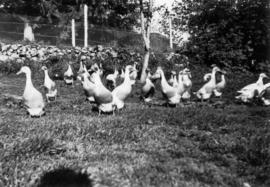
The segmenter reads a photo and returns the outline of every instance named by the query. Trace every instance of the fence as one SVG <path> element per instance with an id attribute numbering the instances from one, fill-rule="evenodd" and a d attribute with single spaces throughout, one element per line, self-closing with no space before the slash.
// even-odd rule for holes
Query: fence
<path id="1" fill-rule="evenodd" d="M 132 31 L 128 31 L 102 27 L 89 24 L 88 27 L 88 45 L 95 45 L 100 44 L 108 46 L 113 46 L 130 47 L 142 49 L 143 43 L 142 36 L 138 33 Z M 61 45 L 68 46 L 72 45 L 71 32 L 71 19 L 69 24 L 61 27 L 59 25 L 51 24 L 45 24 L 37 23 L 38 27 L 34 29 L 35 38 L 37 42 L 41 42 L 45 44 L 52 45 Z M 23 39 L 24 23 L 14 19 L 12 16 L 5 14 L 0 14 L 0 40 L 2 39 L 15 42 Z M 167 51 L 169 48 L 169 39 L 168 39 L 162 35 L 155 33 L 151 33 L 151 46 L 154 51 Z M 75 22 L 76 38 L 76 45 L 80 46 L 84 46 L 84 24 L 80 22 Z"/>

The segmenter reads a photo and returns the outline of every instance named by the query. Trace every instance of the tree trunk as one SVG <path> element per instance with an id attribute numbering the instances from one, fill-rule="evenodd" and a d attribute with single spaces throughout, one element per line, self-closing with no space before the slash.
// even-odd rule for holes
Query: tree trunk
<path id="1" fill-rule="evenodd" d="M 151 0 L 149 0 L 149 4 L 148 11 L 149 15 L 148 16 L 146 19 L 146 24 L 145 21 L 143 5 L 143 1 L 141 0 L 140 0 L 141 22 L 141 30 L 144 43 L 145 51 L 144 59 L 142 67 L 142 73 L 141 71 L 140 81 L 141 83 L 145 83 L 146 77 L 146 69 L 148 68 L 150 53 L 150 36 L 151 30 L 150 32 L 151 22 L 151 16 L 149 16 L 151 13 L 152 15 L 152 9 L 153 1 Z"/>
<path id="2" fill-rule="evenodd" d="M 145 83 L 147 74 L 146 75 L 146 70 L 148 67 L 149 62 L 150 52 L 151 51 L 147 50 L 144 56 L 144 59 L 142 69 L 140 80 L 141 83 Z"/>

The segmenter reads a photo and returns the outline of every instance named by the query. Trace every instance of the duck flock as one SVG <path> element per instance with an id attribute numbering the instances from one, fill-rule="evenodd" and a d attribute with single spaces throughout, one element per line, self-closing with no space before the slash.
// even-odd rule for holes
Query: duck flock
<path id="1" fill-rule="evenodd" d="M 119 71 L 116 67 L 113 73 L 105 76 L 102 64 L 93 63 L 89 69 L 87 69 L 85 58 L 81 58 L 78 72 L 74 72 L 72 65 L 72 63 L 68 63 L 68 68 L 62 72 L 63 82 L 67 85 L 73 86 L 75 80 L 79 80 L 83 89 L 87 100 L 92 103 L 95 103 L 99 114 L 104 113 L 114 114 L 115 110 L 120 110 L 124 108 L 126 99 L 130 96 L 134 85 L 136 83 L 139 72 L 137 62 L 131 65 L 127 65 Z M 203 78 L 205 82 L 198 91 L 192 93 L 192 77 L 190 69 L 188 67 L 184 67 L 179 72 L 173 71 L 170 72 L 170 79 L 166 79 L 164 70 L 159 65 L 153 74 L 150 69 L 146 69 L 146 80 L 142 83 L 140 94 L 144 102 L 151 103 L 156 92 L 156 87 L 155 80 L 160 79 L 160 90 L 168 106 L 175 106 L 184 101 L 188 101 L 193 97 L 194 97 L 201 101 L 208 101 L 213 97 L 222 97 L 223 92 L 226 87 L 226 73 L 214 64 L 212 67 L 212 72 L 205 74 Z M 49 75 L 48 69 L 45 65 L 40 69 L 44 71 L 44 86 L 46 89 L 46 99 L 44 100 L 42 93 L 34 87 L 31 77 L 31 69 L 27 66 L 22 66 L 17 75 L 24 73 L 26 76 L 26 82 L 24 92 L 22 98 L 27 111 L 32 117 L 39 117 L 45 114 L 46 103 L 54 102 L 57 98 L 57 86 L 55 81 Z M 236 92 L 239 94 L 234 98 L 244 103 L 249 103 L 255 99 L 260 99 L 265 106 L 270 106 L 270 98 L 268 97 L 270 93 L 270 83 L 264 84 L 263 79 L 265 78 L 269 78 L 265 73 L 261 73 L 258 80 L 254 83 L 248 85 Z M 55 54 L 64 55 L 59 51 L 54 49 Z M 46 54 L 46 49 L 41 51 L 43 51 L 44 55 L 39 55 L 40 59 Z M 219 83 L 217 81 L 216 76 L 221 76 Z M 40 53 L 38 49 L 36 53 Z M 8 56 L 7 51 L 5 56 Z"/>
<path id="2" fill-rule="evenodd" d="M 127 65 L 123 71 L 122 69 L 120 74 L 117 69 L 113 73 L 106 76 L 106 84 L 102 82 L 103 70 L 97 63 L 93 64 L 90 69 L 87 69 L 85 64 L 81 61 L 80 63 L 80 67 L 77 73 L 77 77 L 74 76 L 74 73 L 70 64 L 68 64 L 68 68 L 64 73 L 63 80 L 66 85 L 73 85 L 76 77 L 80 81 L 87 100 L 96 104 L 100 115 L 102 113 L 109 113 L 114 114 L 114 111 L 124 108 L 126 99 L 130 96 L 138 75 L 138 71 L 136 67 L 136 62 L 132 65 Z M 185 100 L 190 100 L 193 94 L 201 101 L 209 101 L 211 97 L 221 97 L 222 93 L 226 86 L 225 72 L 218 67 L 214 66 L 211 73 L 206 74 L 204 77 L 205 83 L 198 91 L 193 93 L 191 92 L 192 84 L 192 77 L 189 68 L 185 68 L 178 73 L 178 77 L 175 71 L 171 71 L 171 76 L 169 80 L 166 79 L 164 71 L 161 67 L 157 67 L 157 70 L 152 75 L 149 69 L 147 69 L 147 77 L 141 88 L 141 96 L 144 102 L 151 102 L 154 96 L 156 89 L 154 82 L 154 80 L 160 79 L 160 85 L 161 91 L 169 106 L 175 106 Z M 44 113 L 45 103 L 42 94 L 33 85 L 31 78 L 31 69 L 27 66 L 23 66 L 17 74 L 25 73 L 26 77 L 26 83 L 23 95 L 24 103 L 28 112 L 32 116 L 36 116 L 41 117 Z M 235 98 L 245 103 L 249 102 L 256 97 L 261 98 L 265 106 L 266 105 L 270 105 L 270 100 L 264 97 L 266 93 L 270 91 L 270 83 L 263 84 L 263 79 L 267 77 L 265 73 L 261 73 L 257 82 L 248 85 L 238 91 L 239 95 Z M 44 86 L 46 89 L 46 102 L 52 102 L 56 100 L 57 90 L 55 81 L 50 78 L 47 67 L 43 65 L 41 69 L 44 71 Z M 216 78 L 217 72 L 221 73 L 221 81 L 217 83 Z M 121 83 L 117 85 L 116 82 L 117 78 L 123 79 Z"/>

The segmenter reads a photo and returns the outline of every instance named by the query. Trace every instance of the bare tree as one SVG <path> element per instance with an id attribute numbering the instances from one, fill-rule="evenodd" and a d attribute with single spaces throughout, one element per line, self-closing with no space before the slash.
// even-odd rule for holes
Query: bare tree
<path id="1" fill-rule="evenodd" d="M 145 53 L 144 58 L 140 80 L 141 83 L 144 83 L 146 79 L 146 70 L 148 67 L 149 60 L 150 54 L 150 37 L 151 29 L 150 31 L 151 25 L 152 14 L 153 8 L 153 0 L 150 0 L 146 3 L 143 2 L 143 0 L 140 0 L 140 6 L 141 24 L 141 31 L 144 42 Z M 148 6 L 145 9 L 144 5 Z"/>

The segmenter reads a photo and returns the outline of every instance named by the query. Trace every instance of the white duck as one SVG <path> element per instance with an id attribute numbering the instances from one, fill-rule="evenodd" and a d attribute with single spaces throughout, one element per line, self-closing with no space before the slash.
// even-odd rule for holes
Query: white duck
<path id="1" fill-rule="evenodd" d="M 84 65 L 82 59 L 80 62 L 80 66 L 78 71 L 77 74 L 79 74 L 83 72 L 84 70 Z"/>
<path id="2" fill-rule="evenodd" d="M 134 67 L 130 66 L 132 65 L 127 65 L 125 69 L 125 78 L 123 83 L 118 86 L 112 91 L 113 99 L 114 104 L 118 110 L 123 108 L 124 107 L 124 103 L 125 99 L 129 96 L 132 90 L 132 86 L 134 83 L 134 81 L 130 79 L 130 72 L 134 70 Z"/>
<path id="3" fill-rule="evenodd" d="M 151 80 L 151 76 L 152 77 L 150 70 L 149 72 L 149 69 L 146 70 L 147 74 L 145 83 L 142 87 L 142 97 L 144 101 L 144 102 L 148 102 L 152 101 L 153 95 L 154 97 L 155 90 L 155 86 Z"/>
<path id="4" fill-rule="evenodd" d="M 45 77 L 44 78 L 44 87 L 45 87 L 47 92 L 46 94 L 46 98 L 48 102 L 56 100 L 57 92 L 56 85 L 54 81 L 49 77 L 48 70 L 46 66 L 42 66 L 42 68 L 41 68 L 44 72 Z"/>
<path id="5" fill-rule="evenodd" d="M 192 78 L 190 70 L 187 68 L 186 67 L 183 71 L 182 76 L 182 80 L 184 88 L 184 93 L 182 95 L 182 99 L 186 99 L 184 100 L 188 99 L 189 100 L 191 96 L 191 92 L 192 84 L 191 78 Z"/>
<path id="6" fill-rule="evenodd" d="M 86 98 L 86 100 L 90 101 L 91 102 L 95 102 L 94 95 L 94 84 L 89 81 L 90 75 L 86 69 L 85 65 L 84 68 L 84 69 L 78 76 L 78 80 L 80 80 L 82 84 Z"/>
<path id="7" fill-rule="evenodd" d="M 135 83 L 138 75 L 137 65 L 139 64 L 136 62 L 134 62 L 133 67 L 133 69 L 131 73 L 130 74 L 130 79 L 134 81 Z"/>
<path id="8" fill-rule="evenodd" d="M 261 93 L 264 89 L 264 85 L 263 80 L 264 78 L 268 78 L 268 77 L 265 73 L 261 73 L 259 76 L 259 80 L 258 78 L 257 82 L 250 84 L 241 89 L 242 90 L 236 91 L 241 94 L 237 96 L 234 98 L 239 99 L 244 102 L 248 102 L 253 99 L 257 96 L 261 94 Z"/>
<path id="9" fill-rule="evenodd" d="M 74 73 L 73 72 L 70 64 L 68 64 L 68 68 L 66 72 L 64 74 L 64 80 L 67 85 L 73 85 L 74 79 Z"/>
<path id="10" fill-rule="evenodd" d="M 222 96 L 222 92 L 223 90 L 226 86 L 226 81 L 225 76 L 226 72 L 222 71 L 221 74 L 222 72 L 221 76 L 221 80 L 220 82 L 216 84 L 216 88 L 214 90 L 214 94 L 216 97 L 220 97 Z"/>
<path id="11" fill-rule="evenodd" d="M 202 88 L 200 89 L 195 93 L 198 99 L 205 100 L 211 99 L 209 98 L 211 97 L 213 93 L 215 88 L 216 88 L 216 74 L 218 71 L 222 71 L 217 67 L 213 67 L 211 75 L 211 79 L 205 84 L 204 84 Z"/>
<path id="12" fill-rule="evenodd" d="M 167 99 L 167 103 L 170 105 L 175 105 L 179 103 L 181 98 L 181 96 L 178 92 L 178 88 L 176 87 L 170 86 L 167 81 L 163 71 L 161 67 L 158 67 L 155 74 L 154 73 L 153 78 L 160 78 L 161 80 L 161 89 L 163 96 Z"/>
<path id="13" fill-rule="evenodd" d="M 106 78 L 107 85 L 108 85 L 112 86 L 113 90 L 116 86 L 116 80 L 119 74 L 118 70 L 115 68 L 114 73 L 107 75 Z"/>
<path id="14" fill-rule="evenodd" d="M 45 112 L 44 109 L 45 105 L 42 94 L 34 87 L 32 82 L 31 75 L 31 71 L 29 67 L 25 66 L 23 66 L 17 74 L 18 75 L 22 73 L 25 73 L 26 75 L 26 83 L 24 91 L 23 96 L 24 103 L 30 116 L 41 116 L 46 113 Z"/>
<path id="15" fill-rule="evenodd" d="M 174 87 L 176 87 L 178 84 L 177 80 L 176 73 L 175 71 L 171 71 L 170 74 L 170 79 L 168 80 L 168 84 Z"/>
<path id="16" fill-rule="evenodd" d="M 99 114 L 102 112 L 107 113 L 114 112 L 115 108 L 113 101 L 113 95 L 103 84 L 100 77 L 100 73 L 99 71 L 91 73 L 91 77 L 90 80 L 93 80 L 94 88 L 94 98 L 98 108 L 99 112 Z"/>

